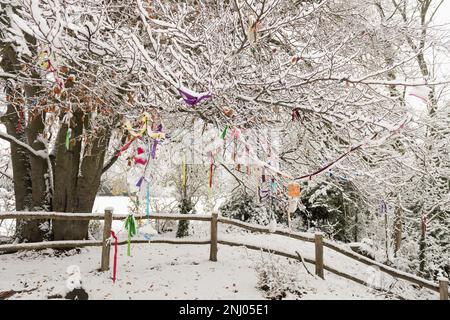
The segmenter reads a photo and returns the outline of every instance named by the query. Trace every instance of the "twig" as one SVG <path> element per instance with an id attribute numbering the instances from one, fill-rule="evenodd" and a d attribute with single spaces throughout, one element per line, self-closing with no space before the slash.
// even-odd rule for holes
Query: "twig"
<path id="1" fill-rule="evenodd" d="M 299 253 L 298 251 L 295 251 L 297 255 L 299 258 L 299 259 L 302 263 L 308 274 L 309 274 L 315 278 L 315 275 L 314 275 L 310 272 L 306 266 L 306 265 L 303 258 Z"/>
<path id="2" fill-rule="evenodd" d="M 17 291 L 16 290 L 12 290 L 4 291 L 0 292 L 0 300 L 5 300 L 14 295 L 14 294 L 28 292 L 34 291 L 38 289 L 38 287 L 30 289 L 29 289 Z"/>

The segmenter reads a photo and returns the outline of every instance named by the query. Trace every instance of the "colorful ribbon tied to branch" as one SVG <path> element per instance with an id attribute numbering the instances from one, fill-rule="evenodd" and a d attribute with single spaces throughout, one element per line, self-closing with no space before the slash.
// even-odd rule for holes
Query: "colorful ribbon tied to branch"
<path id="1" fill-rule="evenodd" d="M 251 45 L 253 45 L 258 42 L 259 38 L 259 36 L 258 32 L 260 27 L 261 21 L 257 20 L 257 21 L 250 23 L 247 32 L 247 38 Z"/>
<path id="2" fill-rule="evenodd" d="M 145 165 L 147 164 L 147 160 L 146 159 L 141 157 L 135 156 L 134 158 L 134 162 L 138 164 Z M 146 152 L 145 151 L 142 147 L 138 147 L 137 150 L 137 154 L 140 155 L 141 155 Z"/>
<path id="3" fill-rule="evenodd" d="M 131 238 L 136 235 L 137 232 L 136 227 L 136 221 L 133 215 L 129 215 L 126 220 L 125 225 L 125 229 L 127 230 L 128 234 L 128 240 L 127 255 L 130 256 L 131 256 Z"/>
<path id="4" fill-rule="evenodd" d="M 48 51 L 44 51 L 40 52 L 38 56 L 38 60 L 40 65 L 44 70 L 52 72 L 55 79 L 55 81 L 60 88 L 61 90 L 63 87 L 63 83 L 61 79 L 59 78 L 58 73 L 56 69 L 53 65 L 50 59 Z"/>
<path id="5" fill-rule="evenodd" d="M 277 190 L 277 183 L 273 177 L 272 180 L 271 185 L 272 189 L 272 193 L 275 194 L 276 194 Z"/>
<path id="6" fill-rule="evenodd" d="M 385 201 L 383 200 L 381 200 L 380 205 L 380 214 L 383 215 L 381 214 L 386 214 L 387 212 L 387 205 Z"/>
<path id="7" fill-rule="evenodd" d="M 113 270 L 113 283 L 115 283 L 116 279 L 117 264 L 117 260 L 118 244 L 118 240 L 116 235 L 114 231 L 111 231 L 111 234 L 114 239 L 114 253 Z"/>
<path id="8" fill-rule="evenodd" d="M 177 89 L 185 103 L 191 106 L 193 106 L 205 99 L 211 98 L 212 94 L 209 92 L 198 93 L 193 91 L 186 88 L 180 88 L 182 87 L 178 88 Z"/>
<path id="9" fill-rule="evenodd" d="M 141 176 L 136 183 L 136 187 L 139 187 L 140 188 L 144 180 L 144 176 Z"/>
<path id="10" fill-rule="evenodd" d="M 128 119 L 124 124 L 129 133 L 134 137 L 141 137 L 147 130 L 149 118 L 148 114 L 144 113 L 141 120 L 142 126 L 138 131 L 135 131 L 132 126 L 130 121 Z"/>
<path id="11" fill-rule="evenodd" d="M 133 142 L 138 138 L 134 136 L 134 137 L 129 140 L 122 148 L 118 151 L 117 156 L 119 156 L 128 149 Z"/>
<path id="12" fill-rule="evenodd" d="M 159 140 L 158 138 L 154 138 L 152 147 L 151 151 L 151 155 L 152 159 L 155 159 L 156 157 L 156 153 L 157 147 Z M 161 134 L 162 137 L 163 132 L 162 134 L 163 127 L 162 124 L 159 124 L 158 128 L 154 134 L 160 134 Z M 157 135 L 153 135 L 155 136 Z"/>
<path id="13" fill-rule="evenodd" d="M 225 128 L 222 133 L 221 136 L 222 139 L 226 139 L 225 138 L 227 134 L 228 126 L 225 126 Z"/>
<path id="14" fill-rule="evenodd" d="M 296 121 L 300 119 L 300 109 L 298 108 L 294 108 L 292 111 L 291 117 L 292 115 L 292 121 Z"/>
<path id="15" fill-rule="evenodd" d="M 66 133 L 65 144 L 66 150 L 69 150 L 70 146 L 70 142 L 72 130 L 73 129 L 69 128 L 68 129 Z"/>
<path id="16" fill-rule="evenodd" d="M 149 220 L 150 210 L 150 184 L 148 181 L 146 188 L 146 215 L 148 220 Z"/>
<path id="17" fill-rule="evenodd" d="M 209 186 L 210 192 L 212 191 L 213 175 L 214 159 L 214 157 L 212 151 L 209 152 L 210 156 L 210 162 L 209 179 Z"/>
<path id="18" fill-rule="evenodd" d="M 146 165 L 147 161 L 148 160 L 138 157 L 134 157 L 134 162 L 137 164 Z"/>

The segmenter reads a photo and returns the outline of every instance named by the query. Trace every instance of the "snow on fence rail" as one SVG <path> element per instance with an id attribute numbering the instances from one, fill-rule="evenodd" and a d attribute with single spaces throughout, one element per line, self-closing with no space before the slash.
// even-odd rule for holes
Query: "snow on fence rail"
<path id="1" fill-rule="evenodd" d="M 5 219 L 48 219 L 71 220 L 105 220 L 105 214 L 85 213 L 77 213 L 55 212 L 33 212 L 21 211 L 19 212 L 4 212 L 0 213 L 0 220 Z M 170 214 L 158 213 L 153 215 L 149 218 L 155 219 L 176 220 L 189 220 L 210 221 L 212 217 L 208 215 L 192 214 Z M 126 219 L 129 215 L 118 214 L 120 215 L 113 215 L 112 220 L 122 220 Z M 138 219 L 143 219 L 148 217 L 145 215 L 136 215 L 135 218 Z"/>
<path id="2" fill-rule="evenodd" d="M 336 244 L 324 239 L 321 233 L 312 234 L 286 231 L 276 228 L 272 230 L 268 227 L 242 222 L 234 219 L 219 217 L 216 212 L 211 215 L 189 214 L 170 214 L 158 213 L 150 215 L 149 219 L 211 221 L 211 238 L 207 240 L 186 240 L 168 239 L 146 240 L 131 240 L 131 243 L 155 243 L 178 244 L 188 244 L 195 245 L 210 244 L 210 261 L 217 261 L 217 244 L 233 246 L 243 246 L 249 249 L 270 252 L 276 255 L 303 261 L 315 265 L 315 274 L 324 279 L 324 269 L 334 274 L 364 285 L 368 285 L 365 281 L 326 265 L 323 262 L 323 246 L 361 263 L 372 266 L 376 265 L 384 272 L 394 277 L 402 279 L 440 293 L 440 300 L 448 300 L 449 295 L 448 286 L 448 279 L 440 279 L 439 284 L 393 268 L 341 247 Z M 6 212 L 0 213 L 0 220 L 5 219 L 51 219 L 74 220 L 105 220 L 104 227 L 103 241 L 91 240 L 56 241 L 0 245 L 0 252 L 10 252 L 22 250 L 34 250 L 50 248 L 68 248 L 94 246 L 102 246 L 101 266 L 100 270 L 105 271 L 109 270 L 110 242 L 108 241 L 110 237 L 112 220 L 125 220 L 129 215 L 112 215 L 112 208 L 106 208 L 104 214 L 82 213 L 40 212 Z M 275 234 L 315 244 L 315 260 L 283 251 L 232 241 L 217 239 L 217 225 L 220 223 L 232 225 L 255 232 Z M 135 219 L 146 219 L 147 215 L 136 215 Z M 118 245 L 126 245 L 127 241 L 118 241 Z"/>

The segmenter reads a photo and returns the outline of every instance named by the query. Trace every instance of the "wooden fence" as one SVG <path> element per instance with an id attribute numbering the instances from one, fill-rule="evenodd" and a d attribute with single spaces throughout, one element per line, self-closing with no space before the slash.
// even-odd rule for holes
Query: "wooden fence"
<path id="1" fill-rule="evenodd" d="M 211 215 L 187 214 L 164 214 L 158 213 L 150 215 L 150 219 L 173 220 L 193 220 L 210 222 L 210 239 L 204 240 L 165 239 L 147 240 L 132 239 L 130 243 L 156 243 L 202 245 L 210 244 L 210 261 L 217 261 L 218 244 L 233 246 L 243 246 L 249 249 L 268 252 L 281 256 L 298 260 L 315 265 L 315 274 L 324 280 L 324 270 L 339 276 L 364 285 L 368 285 L 365 281 L 324 264 L 324 247 L 369 266 L 376 266 L 382 271 L 392 276 L 415 284 L 439 293 L 441 300 L 449 300 L 448 279 L 440 278 L 438 284 L 414 275 L 396 269 L 370 259 L 323 238 L 321 233 L 312 234 L 288 231 L 277 228 L 273 231 L 268 227 L 246 223 L 233 219 L 222 217 L 215 213 Z M 91 240 L 55 241 L 32 243 L 8 244 L 0 245 L 0 252 L 13 252 L 21 250 L 36 250 L 49 248 L 58 249 L 93 246 L 102 246 L 100 270 L 105 271 L 109 270 L 110 262 L 110 240 L 112 220 L 125 220 L 129 215 L 113 215 L 113 208 L 106 208 L 104 214 L 80 213 L 36 212 L 6 212 L 0 213 L 0 219 L 49 219 L 72 220 L 104 220 L 103 241 Z M 279 235 L 315 244 L 315 259 L 304 258 L 297 252 L 295 254 L 279 250 L 244 243 L 218 239 L 218 223 L 233 225 L 254 232 Z M 147 219 L 147 215 L 136 215 L 135 219 Z M 120 245 L 128 244 L 126 240 L 117 242 Z M 381 288 L 374 289 L 383 290 Z"/>

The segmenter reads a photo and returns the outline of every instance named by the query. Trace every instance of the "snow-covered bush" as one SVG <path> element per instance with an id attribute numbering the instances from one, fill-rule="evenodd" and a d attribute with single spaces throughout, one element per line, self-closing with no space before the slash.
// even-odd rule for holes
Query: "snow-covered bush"
<path id="1" fill-rule="evenodd" d="M 298 268 L 287 268 L 286 265 L 282 264 L 279 258 L 275 258 L 272 254 L 269 254 L 266 260 L 262 254 L 261 260 L 256 263 L 255 268 L 257 275 L 257 284 L 258 288 L 264 291 L 264 296 L 269 299 L 276 300 L 280 300 L 287 297 L 288 294 L 292 294 L 300 298 L 304 289 L 300 284 L 297 273 Z"/>
<path id="2" fill-rule="evenodd" d="M 182 199 L 179 205 L 180 210 L 181 214 L 184 214 L 195 213 L 195 209 L 191 200 L 189 199 Z M 189 220 L 180 220 L 178 224 L 178 228 L 177 230 L 176 237 L 184 237 L 189 235 Z"/>
<path id="3" fill-rule="evenodd" d="M 263 205 L 256 202 L 255 197 L 251 195 L 244 190 L 237 190 L 231 197 L 228 201 L 227 201 L 219 208 L 223 216 L 232 218 L 247 222 L 252 223 L 263 225 L 268 225 L 272 219 L 272 215 Z"/>
<path id="4" fill-rule="evenodd" d="M 99 240 L 101 240 L 103 236 L 103 227 L 104 223 L 102 221 L 96 220 L 92 220 L 89 222 L 88 231 L 89 238 Z"/>
<path id="5" fill-rule="evenodd" d="M 346 242 L 358 241 L 361 236 L 366 215 L 366 211 L 361 194 L 354 184 L 339 177 L 332 176 L 326 178 L 318 183 L 310 183 L 305 186 L 302 195 L 302 203 L 306 206 L 305 210 L 298 213 L 302 219 L 305 229 L 309 229 L 313 228 L 325 232 L 330 238 Z"/>

